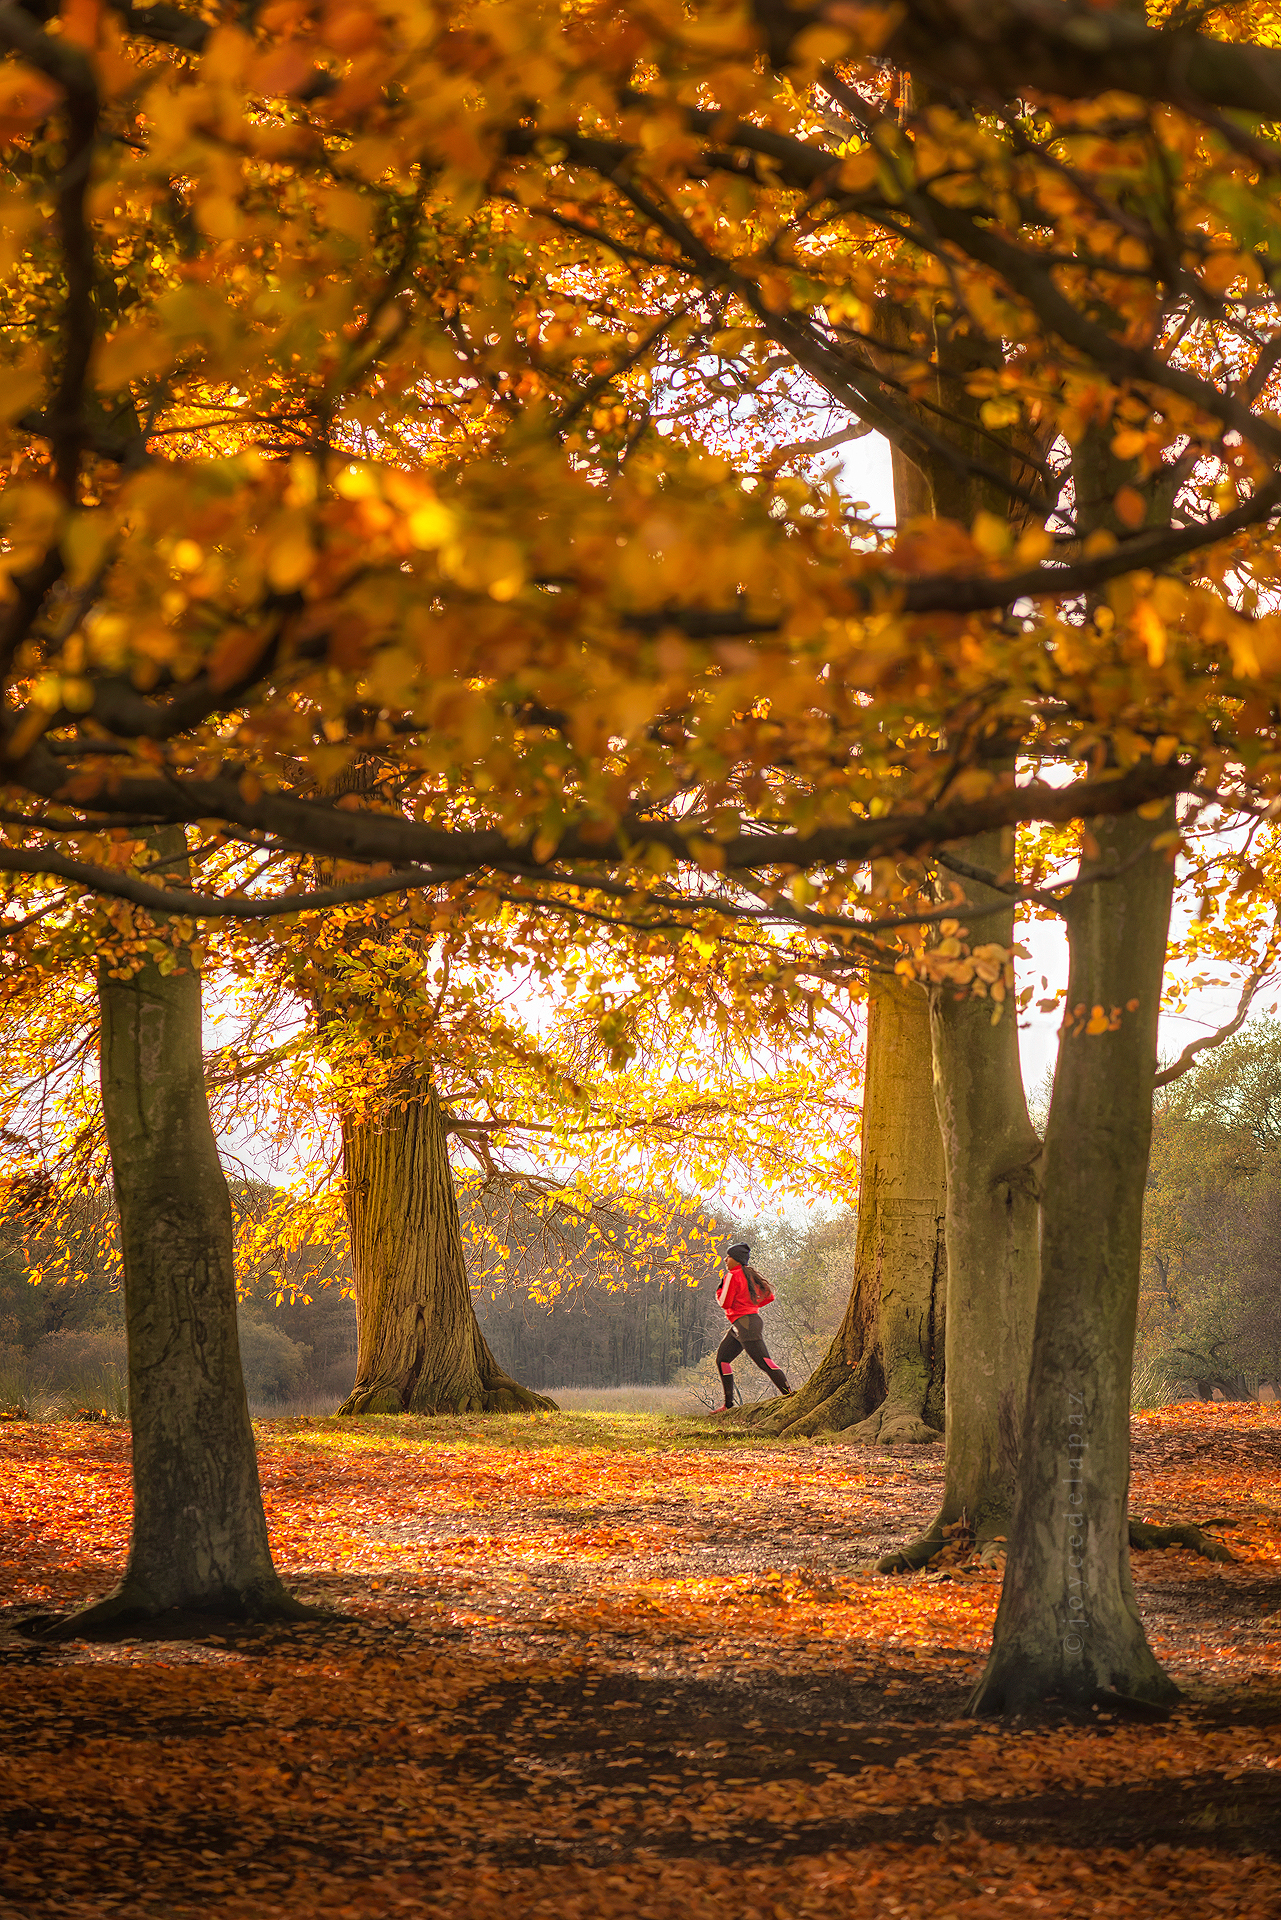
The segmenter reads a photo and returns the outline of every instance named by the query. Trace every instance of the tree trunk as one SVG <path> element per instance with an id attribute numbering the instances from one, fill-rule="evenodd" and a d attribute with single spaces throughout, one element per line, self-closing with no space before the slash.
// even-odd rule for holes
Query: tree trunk
<path id="1" fill-rule="evenodd" d="M 945 985 L 930 990 L 934 1093 L 945 1163 L 947 1290 L 945 1361 L 946 1431 L 945 1489 L 939 1511 L 922 1536 L 878 1562 L 880 1572 L 904 1572 L 923 1565 L 946 1543 L 945 1529 L 965 1519 L 982 1549 L 1009 1534 L 1039 1271 L 1039 1180 L 1041 1144 L 1028 1116 L 1021 1072 L 1014 996 L 1007 997 L 994 1026 L 992 1001 Z M 1013 835 L 1004 831 L 974 838 L 956 850 L 969 865 L 999 875 L 1013 866 Z M 971 927 L 973 940 L 1013 943 L 1013 908 Z M 992 889 L 967 879 L 965 892 L 970 905 L 981 908 L 1001 899 Z"/>
<path id="2" fill-rule="evenodd" d="M 338 1411 L 342 1414 L 453 1413 L 556 1409 L 554 1401 L 521 1387 L 498 1367 L 478 1327 L 467 1280 L 458 1210 L 438 1096 L 416 1082 L 374 1117 L 344 1122 L 344 1168 L 357 1308 L 358 1348 L 356 1386 Z"/>
<path id="3" fill-rule="evenodd" d="M 231 1206 L 209 1116 L 203 1073 L 200 978 L 184 948 L 176 946 L 168 973 L 151 957 L 128 979 L 115 978 L 105 962 L 99 972 L 101 1087 L 121 1233 L 126 1313 L 134 1504 L 131 1545 L 124 1577 L 108 1598 L 62 1625 L 63 1634 L 176 1609 L 235 1617 L 300 1616 L 307 1611 L 290 1599 L 272 1564 L 238 1344 Z M 151 836 L 162 858 L 172 859 L 184 850 L 183 830 L 173 827 Z"/>
<path id="4" fill-rule="evenodd" d="M 938 1440 L 943 1418 L 944 1303 L 946 1283 L 944 1167 L 932 1092 L 929 1001 L 922 987 L 880 974 L 869 983 L 868 1016 L 855 1272 L 847 1312 L 826 1356 L 806 1386 L 786 1400 L 770 1404 L 762 1422 L 773 1431 L 795 1434 L 845 1430 L 853 1440 L 884 1445 Z"/>
<path id="5" fill-rule="evenodd" d="M 1041 1272 L 1018 1484 L 1007 1566 L 989 1664 L 970 1704 L 977 1712 L 1015 1712 L 1056 1696 L 1079 1704 L 1109 1693 L 1160 1703 L 1178 1696 L 1147 1645 L 1130 1577 L 1128 1518 L 1130 1372 L 1141 1271 L 1141 1226 L 1150 1139 L 1158 1014 L 1172 891 L 1172 855 L 1150 848 L 1153 837 L 1174 822 L 1170 808 L 1155 823 L 1133 815 L 1090 823 L 1102 866 L 1124 870 L 1116 880 L 1080 886 L 1066 907 L 1070 946 L 1069 993 L 1046 1138 Z"/>

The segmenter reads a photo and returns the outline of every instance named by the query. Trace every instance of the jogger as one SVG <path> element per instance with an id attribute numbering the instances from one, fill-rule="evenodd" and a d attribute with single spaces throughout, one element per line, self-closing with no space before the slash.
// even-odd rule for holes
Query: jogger
<path id="1" fill-rule="evenodd" d="M 767 1374 L 781 1394 L 788 1394 L 790 1389 L 784 1374 L 767 1352 L 759 1307 L 770 1303 L 775 1298 L 766 1281 L 749 1265 L 750 1247 L 741 1241 L 727 1249 L 727 1268 L 715 1295 L 730 1321 L 730 1329 L 717 1350 L 717 1362 L 723 1385 L 725 1410 L 733 1405 L 733 1360 L 745 1350 L 757 1367 Z"/>

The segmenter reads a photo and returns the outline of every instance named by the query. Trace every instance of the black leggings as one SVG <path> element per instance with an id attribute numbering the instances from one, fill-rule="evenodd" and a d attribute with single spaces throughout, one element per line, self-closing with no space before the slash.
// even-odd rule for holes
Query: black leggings
<path id="1" fill-rule="evenodd" d="M 733 1324 L 718 1349 L 716 1357 L 723 1384 L 725 1407 L 732 1406 L 734 1389 L 732 1361 L 744 1350 L 757 1366 L 768 1375 L 780 1393 L 790 1392 L 785 1375 L 768 1354 L 765 1346 L 761 1317 L 758 1313 L 739 1317 Z"/>

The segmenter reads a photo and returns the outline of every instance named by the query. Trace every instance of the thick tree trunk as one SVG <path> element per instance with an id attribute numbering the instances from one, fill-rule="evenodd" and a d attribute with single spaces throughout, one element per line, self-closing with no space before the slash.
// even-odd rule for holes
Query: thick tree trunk
<path id="1" fill-rule="evenodd" d="M 1172 890 L 1172 855 L 1150 848 L 1153 836 L 1173 824 L 1169 813 L 1156 822 L 1129 816 L 1090 823 L 1102 865 L 1124 870 L 1116 880 L 1081 886 L 1066 907 L 1070 944 L 1069 991 L 1045 1146 L 1041 1275 L 1016 1499 L 1005 1578 L 989 1664 L 971 1703 L 975 1712 L 1017 1712 L 1052 1697 L 1083 1703 L 1108 1693 L 1160 1703 L 1178 1694 L 1148 1648 L 1130 1580 L 1128 1518 L 1130 1372 L 1141 1268 L 1141 1226 L 1149 1147 L 1158 1014 Z"/>
<path id="2" fill-rule="evenodd" d="M 124 1576 L 112 1595 L 63 1625 L 64 1633 L 177 1609 L 235 1617 L 300 1616 L 306 1611 L 290 1599 L 272 1564 L 238 1344 L 231 1207 L 209 1116 L 203 1075 L 200 979 L 184 949 L 177 948 L 175 970 L 165 974 L 151 957 L 129 979 L 114 978 L 105 964 L 99 972 L 102 1099 L 120 1221 L 125 1293 L 134 1498 L 131 1546 Z M 184 843 L 180 828 L 154 835 L 161 856 L 181 855 Z"/>
<path id="3" fill-rule="evenodd" d="M 468 1288 L 458 1211 L 439 1100 L 433 1090 L 415 1083 L 376 1116 L 344 1123 L 344 1169 L 357 1307 L 358 1345 L 356 1385 L 338 1412 L 343 1414 L 492 1412 L 555 1409 L 555 1403 L 520 1386 L 499 1368 L 480 1332 Z"/>
<path id="4" fill-rule="evenodd" d="M 946 1281 L 944 1169 L 932 1089 L 929 1001 L 923 987 L 881 974 L 869 984 L 868 1018 L 855 1270 L 848 1309 L 826 1357 L 804 1388 L 756 1417 L 773 1431 L 798 1435 L 841 1430 L 857 1442 L 885 1444 L 937 1441 L 943 1421 L 944 1308 Z"/>
<path id="5" fill-rule="evenodd" d="M 945 1529 L 965 1519 L 982 1549 L 1009 1534 L 1039 1271 L 1039 1181 L 1041 1145 L 1026 1110 L 1013 996 L 1007 997 L 995 1026 L 992 1000 L 938 985 L 929 992 L 935 1099 L 944 1157 L 947 1201 L 946 1454 L 944 1499 L 930 1527 L 919 1538 L 879 1561 L 881 1572 L 903 1572 L 923 1565 L 946 1543 Z M 1012 835 L 997 832 L 973 839 L 957 850 L 969 866 L 998 875 L 1012 867 Z M 972 939 L 1011 945 L 1013 938 L 1013 909 L 975 923 Z M 967 879 L 965 896 L 974 907 L 986 907 L 1001 898 L 991 889 Z"/>

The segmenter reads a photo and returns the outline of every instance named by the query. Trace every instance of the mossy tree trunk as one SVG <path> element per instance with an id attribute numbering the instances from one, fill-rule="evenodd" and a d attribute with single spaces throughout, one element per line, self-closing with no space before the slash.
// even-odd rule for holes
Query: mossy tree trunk
<path id="1" fill-rule="evenodd" d="M 854 1278 L 846 1314 L 826 1356 L 805 1387 L 755 1416 L 772 1431 L 798 1435 L 837 1430 L 860 1442 L 884 1444 L 937 1441 L 943 1422 L 944 1307 L 946 1288 L 944 1160 L 933 1101 L 929 1001 L 924 988 L 889 975 L 876 975 L 869 984 L 859 1195 Z"/>
<path id="2" fill-rule="evenodd" d="M 101 1089 L 120 1225 L 125 1295 L 134 1505 L 131 1545 L 122 1581 L 105 1600 L 64 1624 L 64 1632 L 178 1610 L 235 1617 L 297 1617 L 306 1611 L 290 1599 L 272 1564 L 238 1344 L 232 1212 L 212 1128 L 203 1075 L 201 983 L 185 947 L 174 948 L 172 971 L 164 972 L 154 956 L 127 979 L 116 978 L 105 961 L 99 971 Z M 170 863 L 180 858 L 185 846 L 181 828 L 152 834 L 157 852 Z"/>
<path id="3" fill-rule="evenodd" d="M 484 1412 L 555 1409 L 555 1403 L 520 1386 L 497 1366 L 477 1323 L 467 1279 L 458 1209 L 439 1098 L 432 1088 L 414 1080 L 373 1116 L 344 1121 L 344 1173 L 357 1309 L 358 1350 L 356 1386 L 338 1411 L 343 1414 Z"/>
<path id="4" fill-rule="evenodd" d="M 993 1024 L 994 1001 L 942 984 L 930 990 L 934 1092 L 945 1165 L 948 1282 L 945 1354 L 946 1444 L 944 1494 L 937 1514 L 923 1535 L 880 1561 L 881 1571 L 904 1571 L 924 1564 L 946 1543 L 945 1529 L 965 1519 L 983 1548 L 1009 1533 L 1039 1273 L 1040 1142 L 1028 1115 L 1021 1072 L 1016 1012 L 1011 995 Z M 995 833 L 970 840 L 957 850 L 968 866 L 1001 877 L 1013 867 L 1012 834 Z M 1013 939 L 1013 908 L 975 922 L 970 937 L 1009 946 Z M 994 890 L 968 878 L 964 881 L 967 903 L 981 909 L 1002 901 Z"/>
<path id="5" fill-rule="evenodd" d="M 1013 997 L 993 1025 L 993 1000 L 939 984 L 930 989 L 933 1087 L 943 1151 L 947 1199 L 946 1433 L 945 1484 L 941 1506 L 925 1533 L 879 1562 L 882 1571 L 904 1571 L 924 1564 L 946 1543 L 944 1529 L 965 1519 L 983 1548 L 1008 1534 L 1039 1273 L 1039 1179 L 1041 1145 L 1027 1113 Z M 967 524 L 981 508 L 1004 515 L 1010 503 L 995 486 L 956 473 L 940 460 L 920 467 L 894 451 L 893 470 L 897 517 L 938 514 Z M 971 942 L 1012 945 L 1014 914 L 999 891 L 944 865 L 944 879 L 964 892 L 965 906 L 984 915 L 968 928 Z M 1013 834 L 998 832 L 974 838 L 952 850 L 963 866 L 1006 882 L 1013 878 Z M 964 376 L 951 391 L 951 433 L 972 455 L 982 448 L 975 401 L 964 393 Z M 965 375 L 969 342 L 941 342 L 941 362 L 960 360 Z"/>
<path id="6" fill-rule="evenodd" d="M 1141 1270 L 1141 1227 L 1150 1140 L 1158 1015 L 1172 891 L 1172 854 L 1151 841 L 1174 822 L 1171 808 L 1155 822 L 1132 815 L 1090 823 L 1099 863 L 1121 877 L 1079 887 L 1066 906 L 1070 953 L 1068 1001 L 1046 1137 L 1041 1268 L 1019 1474 L 1007 1564 L 990 1660 L 971 1704 L 977 1712 L 1020 1712 L 1053 1697 L 1081 1703 L 1112 1693 L 1156 1703 L 1178 1694 L 1148 1647 L 1130 1582 L 1128 1517 L 1130 1374 Z"/>

